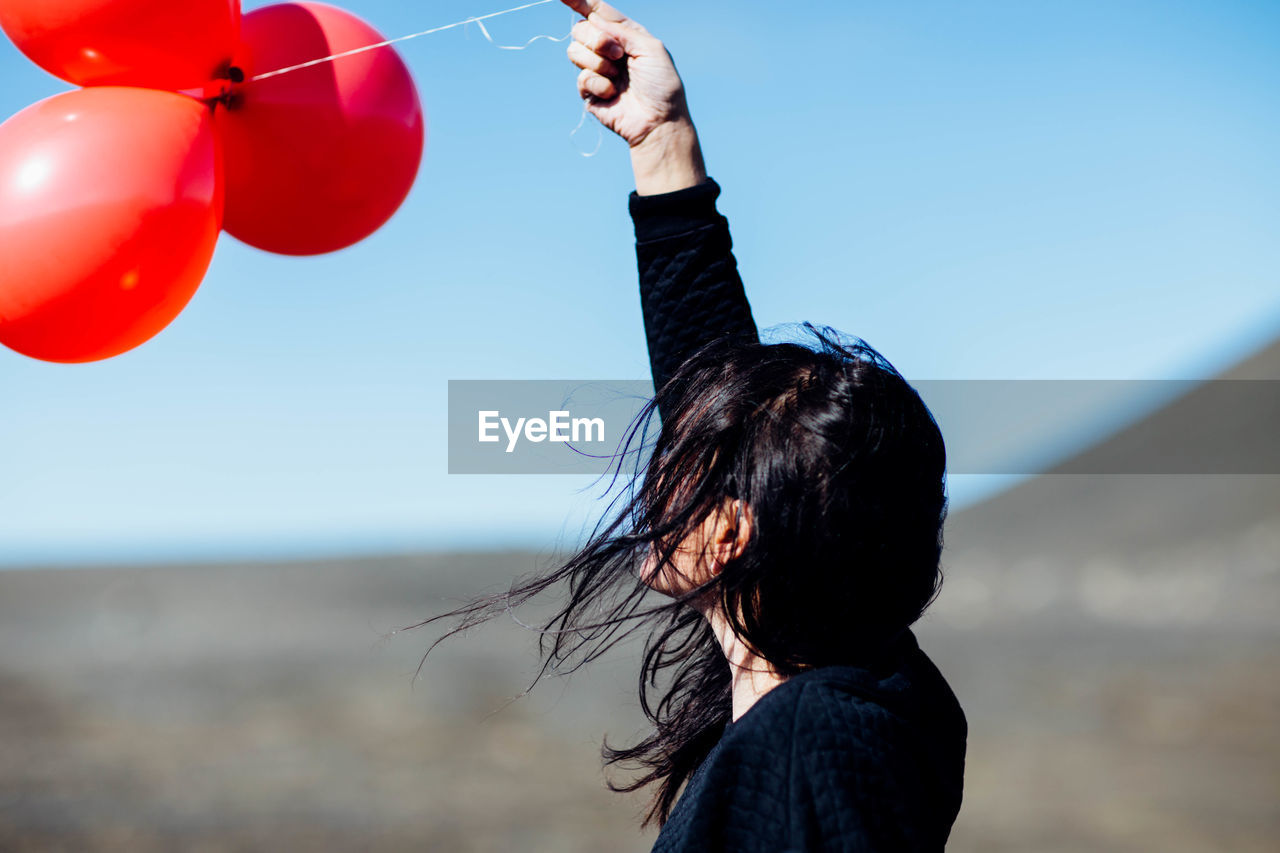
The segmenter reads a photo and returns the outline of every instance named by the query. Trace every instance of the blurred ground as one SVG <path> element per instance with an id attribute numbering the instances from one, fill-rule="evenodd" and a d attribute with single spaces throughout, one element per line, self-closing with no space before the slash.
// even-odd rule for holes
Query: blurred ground
<path id="1" fill-rule="evenodd" d="M 629 743 L 639 731 L 634 644 L 566 680 L 552 678 L 512 703 L 535 673 L 535 637 L 503 619 L 438 647 L 415 682 L 412 675 L 436 629 L 392 632 L 546 564 L 551 554 L 511 553 L 403 557 L 349 562 L 0 572 L 0 850 L 25 850 L 598 851 L 647 851 L 655 832 L 637 830 L 642 800 L 605 790 L 599 742 Z M 956 515 L 948 522 L 944 594 L 915 630 L 954 688 L 971 722 L 965 800 L 949 849 L 959 851 L 1275 851 L 1280 841 L 1280 476 L 1047 476 Z M 1224 426 L 1256 413 L 1223 412 Z M 1142 428 L 1159 430 L 1160 412 Z"/>
<path id="2" fill-rule="evenodd" d="M 438 647 L 415 683 L 411 678 L 431 629 L 383 635 L 447 605 L 441 595 L 479 590 L 487 577 L 508 578 L 537 562 L 534 554 L 496 554 L 327 564 L 1 573 L 0 578 L 0 850 L 27 850 L 646 850 L 653 836 L 635 829 L 640 801 L 605 791 L 597 750 L 605 732 L 620 743 L 638 731 L 631 660 L 619 654 L 566 680 L 551 678 L 511 704 L 533 673 L 533 637 L 510 623 L 495 623 Z M 1187 585 L 1189 619 L 1131 625 L 1090 603 L 1103 599 L 1086 571 L 1052 603 L 992 577 L 994 592 L 976 593 L 977 581 L 953 566 L 954 606 L 939 605 L 916 631 L 961 698 L 971 725 L 965 804 L 951 840 L 954 850 L 1274 850 L 1280 840 L 1280 638 L 1275 621 L 1231 624 L 1229 605 L 1255 608 L 1265 595 L 1276 604 L 1278 572 L 1259 574 L 1244 601 L 1217 598 L 1210 614 L 1201 603 L 1203 591 Z"/>
<path id="3" fill-rule="evenodd" d="M 534 675 L 533 639 L 510 623 L 489 626 L 439 647 L 415 683 L 413 673 L 432 635 L 422 631 L 385 635 L 444 607 L 442 595 L 472 593 L 486 581 L 529 570 L 532 554 L 497 554 L 331 564 L 0 573 L 0 849 L 135 850 L 609 850 L 646 849 L 627 802 L 604 789 L 598 753 L 603 732 L 631 735 L 624 718 L 628 699 L 607 682 L 608 666 L 571 678 L 545 681 L 528 696 L 507 704 Z"/>

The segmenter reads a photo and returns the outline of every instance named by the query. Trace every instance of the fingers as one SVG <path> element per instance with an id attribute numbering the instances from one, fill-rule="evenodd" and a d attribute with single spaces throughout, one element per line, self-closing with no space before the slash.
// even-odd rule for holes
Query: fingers
<path id="1" fill-rule="evenodd" d="M 653 51 L 653 43 L 657 41 L 640 25 L 631 20 L 614 21 L 593 13 L 586 21 L 606 36 L 620 44 L 626 54 L 637 56 Z"/>
<path id="2" fill-rule="evenodd" d="M 573 28 L 572 33 L 575 44 L 580 44 L 587 50 L 607 59 L 619 60 L 626 56 L 626 51 L 622 43 L 616 38 L 606 33 L 590 22 L 585 20 L 578 22 Z"/>
<path id="3" fill-rule="evenodd" d="M 588 1 L 591 8 L 591 15 L 598 16 L 609 22 L 623 22 L 628 20 L 625 16 L 608 4 L 603 2 L 592 2 Z"/>
<path id="4" fill-rule="evenodd" d="M 611 6 L 599 0 L 562 0 L 563 3 L 585 18 L 598 14 L 603 20 L 611 22 L 626 22 L 627 18 Z"/>
<path id="5" fill-rule="evenodd" d="M 568 57 L 577 67 L 594 72 L 602 76 L 611 78 L 620 76 L 622 72 L 619 66 L 611 60 L 607 59 L 592 51 L 577 42 L 573 42 L 568 49 Z"/>
<path id="6" fill-rule="evenodd" d="M 612 100 L 619 94 L 616 86 L 612 80 L 588 69 L 583 69 L 578 76 L 578 88 L 580 97 L 585 99 L 592 98 L 604 101 Z"/>
<path id="7" fill-rule="evenodd" d="M 643 27 L 629 20 L 611 6 L 598 0 L 561 0 L 565 4 L 586 18 L 574 25 L 572 32 L 573 40 L 567 51 L 570 60 L 581 69 L 578 79 L 579 95 L 589 102 L 609 102 L 620 96 L 619 83 L 614 81 L 623 76 L 628 56 L 641 56 L 662 47 Z"/>

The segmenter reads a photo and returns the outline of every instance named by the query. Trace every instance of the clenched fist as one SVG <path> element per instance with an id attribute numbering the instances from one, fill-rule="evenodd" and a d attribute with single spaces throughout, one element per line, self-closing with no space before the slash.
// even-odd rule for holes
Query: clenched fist
<path id="1" fill-rule="evenodd" d="M 700 183 L 707 179 L 698 140 L 689 112 L 682 80 L 666 47 L 639 24 L 600 0 L 561 0 L 584 17 L 574 28 L 568 56 L 581 70 L 577 82 L 579 94 L 586 102 L 587 108 L 603 125 L 626 141 L 630 148 L 638 193 L 645 195 L 668 192 Z"/>

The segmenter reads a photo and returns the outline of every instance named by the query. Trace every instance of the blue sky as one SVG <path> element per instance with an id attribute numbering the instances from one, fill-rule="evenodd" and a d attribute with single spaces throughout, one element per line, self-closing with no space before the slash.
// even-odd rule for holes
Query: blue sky
<path id="1" fill-rule="evenodd" d="M 1209 375 L 1280 334 L 1280 11 L 1276 2 L 813 2 L 804 4 L 642 1 L 618 5 L 666 41 L 683 75 L 757 319 L 762 326 L 811 319 L 866 338 L 911 378 L 1194 378 Z M 392 221 L 370 239 L 337 254 L 304 259 L 272 256 L 223 237 L 204 283 L 185 313 L 150 343 L 118 358 L 90 365 L 51 365 L 0 350 L 0 564 L 24 564 L 355 553 L 446 546 L 548 545 L 573 539 L 597 506 L 587 478 L 447 476 L 444 406 L 448 379 L 644 378 L 647 367 L 626 204 L 631 178 L 623 144 L 609 137 L 593 159 L 594 127 L 570 140 L 581 111 L 563 45 L 539 42 L 522 52 L 496 51 L 471 27 L 401 44 L 429 117 L 427 151 L 413 194 Z M 515 2 L 345 2 L 390 37 L 505 8 Z M 0 45 L 0 116 L 68 87 L 32 65 L 6 41 Z M 569 11 L 549 5 L 491 22 L 491 32 L 504 43 L 568 31 Z M 956 506 L 991 492 L 981 478 L 954 478 Z"/>

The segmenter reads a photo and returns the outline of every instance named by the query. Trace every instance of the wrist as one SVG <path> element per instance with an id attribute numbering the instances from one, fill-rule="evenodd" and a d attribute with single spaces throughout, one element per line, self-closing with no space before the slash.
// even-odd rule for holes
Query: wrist
<path id="1" fill-rule="evenodd" d="M 707 176 L 699 141 L 693 123 L 686 118 L 658 125 L 630 150 L 638 195 L 656 195 L 695 186 L 705 181 Z"/>

